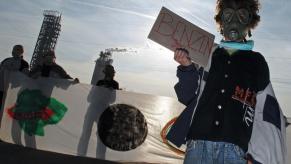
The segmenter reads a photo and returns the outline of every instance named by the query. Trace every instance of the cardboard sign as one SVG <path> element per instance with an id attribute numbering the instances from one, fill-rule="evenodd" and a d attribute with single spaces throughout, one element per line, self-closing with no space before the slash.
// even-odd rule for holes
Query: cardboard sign
<path id="1" fill-rule="evenodd" d="M 215 36 L 202 29 L 186 20 L 164 7 L 162 7 L 158 17 L 152 28 L 148 38 L 152 40 L 173 51 L 177 48 L 184 48 L 188 50 L 191 59 L 196 63 L 202 66 L 206 66 L 208 62 L 213 45 Z"/>

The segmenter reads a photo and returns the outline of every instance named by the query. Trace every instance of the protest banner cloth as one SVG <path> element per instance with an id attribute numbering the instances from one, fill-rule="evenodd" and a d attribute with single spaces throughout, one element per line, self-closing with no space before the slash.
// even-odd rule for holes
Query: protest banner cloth
<path id="1" fill-rule="evenodd" d="M 3 141 L 37 149 L 66 154 L 82 156 L 121 162 L 175 163 L 182 163 L 184 156 L 166 142 L 164 133 L 169 129 L 173 122 L 171 120 L 179 115 L 185 107 L 175 99 L 167 97 L 142 94 L 118 90 L 114 90 L 101 87 L 78 83 L 62 79 L 45 78 L 33 79 L 19 72 L 11 72 L 4 77 L 7 85 L 4 108 L 0 131 L 0 137 Z M 120 117 L 113 117 L 115 114 Z"/>

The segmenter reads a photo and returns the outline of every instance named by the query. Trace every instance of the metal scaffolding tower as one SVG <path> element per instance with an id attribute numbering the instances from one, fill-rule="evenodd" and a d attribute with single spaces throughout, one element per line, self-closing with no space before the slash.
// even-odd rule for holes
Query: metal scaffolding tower
<path id="1" fill-rule="evenodd" d="M 62 14 L 57 11 L 47 10 L 45 10 L 43 14 L 44 16 L 43 22 L 40 31 L 32 57 L 30 64 L 30 68 L 32 69 L 39 64 L 42 60 L 42 59 L 49 50 L 54 50 L 57 42 L 57 40 L 61 30 L 61 25 L 60 23 L 61 19 L 61 15 Z"/>

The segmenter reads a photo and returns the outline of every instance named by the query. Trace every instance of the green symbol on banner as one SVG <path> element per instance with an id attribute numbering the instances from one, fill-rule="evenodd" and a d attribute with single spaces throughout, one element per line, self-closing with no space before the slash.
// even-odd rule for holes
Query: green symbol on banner
<path id="1" fill-rule="evenodd" d="M 21 128 L 29 135 L 33 135 L 44 136 L 44 126 L 51 124 L 57 124 L 64 116 L 67 111 L 67 107 L 65 105 L 54 98 L 49 98 L 43 95 L 40 90 L 33 90 L 25 89 L 18 95 L 16 104 L 13 106 L 7 109 L 8 115 L 14 119 L 17 120 Z"/>

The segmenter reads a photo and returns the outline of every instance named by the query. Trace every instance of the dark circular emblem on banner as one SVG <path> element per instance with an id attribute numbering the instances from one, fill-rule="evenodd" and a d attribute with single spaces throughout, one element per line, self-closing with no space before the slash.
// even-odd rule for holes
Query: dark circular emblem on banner
<path id="1" fill-rule="evenodd" d="M 141 145 L 145 140 L 148 132 L 146 120 L 142 113 L 136 108 L 132 106 L 125 104 L 116 104 L 108 107 L 102 114 L 99 120 L 98 125 L 98 130 L 99 136 L 103 143 L 108 147 L 114 150 L 121 151 L 126 151 L 134 149 Z"/>

